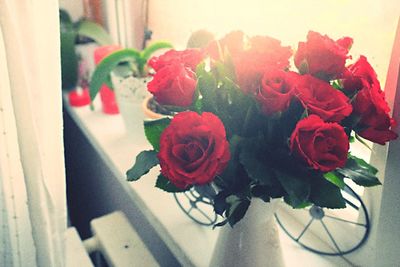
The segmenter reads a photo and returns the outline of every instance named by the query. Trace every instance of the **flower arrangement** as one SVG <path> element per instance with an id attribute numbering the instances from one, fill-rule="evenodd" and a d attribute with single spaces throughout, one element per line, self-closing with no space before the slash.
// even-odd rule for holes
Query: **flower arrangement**
<path id="1" fill-rule="evenodd" d="M 168 192 L 182 192 L 193 187 L 208 186 L 216 190 L 213 202 L 215 212 L 226 219 L 217 225 L 228 223 L 232 226 L 244 217 L 252 198 L 259 198 L 267 202 L 272 198 L 281 198 L 293 208 L 301 208 L 311 204 L 329 208 L 344 208 L 346 204 L 340 192 L 345 186 L 344 179 L 350 179 L 362 186 L 372 186 L 381 184 L 376 176 L 377 169 L 349 152 L 349 143 L 358 140 L 365 144 L 363 138 L 382 145 L 398 136 L 392 129 L 394 122 L 389 113 L 389 109 L 375 72 L 364 55 L 350 65 L 346 65 L 353 40 L 347 36 L 336 41 L 325 35 L 310 31 L 305 42 L 300 42 L 295 53 L 288 46 L 282 46 L 280 41 L 266 36 L 248 37 L 236 30 L 217 41 L 213 41 L 204 49 L 171 50 L 160 56 L 150 59 L 149 64 L 155 71 L 153 79 L 148 85 L 148 90 L 159 103 L 174 108 L 176 112 L 174 116 L 144 123 L 146 137 L 154 149 L 141 152 L 136 158 L 135 165 L 126 173 L 129 181 L 137 180 L 155 166 L 160 164 L 161 170 L 155 186 Z M 296 71 L 290 69 L 290 60 L 293 54 Z"/>

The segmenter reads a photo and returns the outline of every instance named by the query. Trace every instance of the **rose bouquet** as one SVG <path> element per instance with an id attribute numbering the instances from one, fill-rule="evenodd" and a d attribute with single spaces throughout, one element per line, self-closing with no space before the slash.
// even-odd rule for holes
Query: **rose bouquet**
<path id="1" fill-rule="evenodd" d="M 220 225 L 228 223 L 232 226 L 244 216 L 253 197 L 268 202 L 272 198 L 281 198 L 295 209 L 311 205 L 330 208 L 344 208 L 346 204 L 340 190 L 345 187 L 344 179 L 350 179 L 361 186 L 372 186 L 381 184 L 376 177 L 377 169 L 349 153 L 349 143 L 357 140 L 365 144 L 364 138 L 382 145 L 398 136 L 392 130 L 394 123 L 375 72 L 364 55 L 352 64 L 346 64 L 351 58 L 349 53 L 353 40 L 347 37 L 335 41 L 325 35 L 310 31 L 305 42 L 300 42 L 295 54 L 290 47 L 282 46 L 280 41 L 266 36 L 248 37 L 238 31 L 229 34 L 220 40 L 211 42 L 205 49 L 171 50 L 160 56 L 151 58 L 149 64 L 155 71 L 153 79 L 148 85 L 148 90 L 158 102 L 175 110 L 174 116 L 145 122 L 145 134 L 153 149 L 141 152 L 136 158 L 135 165 L 126 173 L 129 181 L 137 180 L 155 166 L 160 164 L 161 170 L 155 186 L 169 192 L 181 192 L 194 187 L 207 186 L 216 191 L 213 203 L 215 212 L 226 217 Z M 297 71 L 289 69 L 292 54 Z"/>

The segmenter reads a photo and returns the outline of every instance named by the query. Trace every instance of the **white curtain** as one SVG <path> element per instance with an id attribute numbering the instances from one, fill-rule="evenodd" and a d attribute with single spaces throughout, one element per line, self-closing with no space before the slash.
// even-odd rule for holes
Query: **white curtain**
<path id="1" fill-rule="evenodd" d="M 62 132 L 61 82 L 60 73 L 58 5 L 58 0 L 0 0 L 0 266 L 36 266 L 51 267 L 64 266 L 63 236 L 66 228 L 66 203 Z"/>

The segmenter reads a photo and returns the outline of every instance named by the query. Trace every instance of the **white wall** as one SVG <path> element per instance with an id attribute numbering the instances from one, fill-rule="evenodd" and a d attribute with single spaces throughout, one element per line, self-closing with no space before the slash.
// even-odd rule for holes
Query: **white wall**
<path id="1" fill-rule="evenodd" d="M 393 44 L 395 26 L 397 22 L 397 17 L 400 13 L 400 6 L 398 0 L 326 0 L 322 1 L 312 0 L 295 1 L 291 0 L 248 0 L 244 1 L 234 0 L 150 0 L 150 10 L 149 25 L 154 33 L 154 39 L 164 39 L 172 41 L 178 48 L 183 48 L 191 32 L 201 28 L 205 28 L 221 36 L 233 29 L 240 29 L 251 35 L 256 34 L 265 34 L 282 40 L 284 44 L 296 47 L 298 41 L 305 40 L 308 30 L 312 29 L 329 35 L 336 39 L 346 35 L 353 37 L 355 41 L 352 51 L 353 55 L 360 53 L 367 55 L 378 73 L 381 80 L 385 78 L 391 48 L 388 44 Z"/>

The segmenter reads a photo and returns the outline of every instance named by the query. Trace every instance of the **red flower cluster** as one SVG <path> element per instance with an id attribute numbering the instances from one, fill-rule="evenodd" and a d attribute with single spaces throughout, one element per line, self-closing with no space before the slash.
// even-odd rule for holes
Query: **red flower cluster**
<path id="1" fill-rule="evenodd" d="M 356 63 L 349 66 L 342 81 L 344 90 L 357 94 L 353 104 L 355 114 L 360 117 L 358 134 L 367 139 L 383 145 L 386 142 L 397 138 L 397 134 L 391 130 L 395 123 L 389 114 L 390 110 L 382 90 L 376 74 L 372 67 L 368 62 L 365 56 L 361 56 Z"/>
<path id="2" fill-rule="evenodd" d="M 305 112 L 288 138 L 291 139 L 287 150 L 310 168 L 323 172 L 328 172 L 345 165 L 349 148 L 349 134 L 353 130 L 362 137 L 380 144 L 398 138 L 392 129 L 394 122 L 390 116 L 388 107 L 375 72 L 364 56 L 353 64 L 346 67 L 346 61 L 352 57 L 348 55 L 353 40 L 347 36 L 336 41 L 325 35 L 310 31 L 305 42 L 300 42 L 293 61 L 300 72 L 289 71 L 289 60 L 292 55 L 291 47 L 282 46 L 280 41 L 266 36 L 247 37 L 240 30 L 229 34 L 220 40 L 211 42 L 204 51 L 191 49 L 183 51 L 172 50 L 159 57 L 151 59 L 149 64 L 155 71 L 154 79 L 148 84 L 148 89 L 161 104 L 183 107 L 190 107 L 201 92 L 196 92 L 197 80 L 195 72 L 196 66 L 207 55 L 211 60 L 211 66 L 218 61 L 223 63 L 232 62 L 236 80 L 242 94 L 251 97 L 262 115 L 279 117 L 282 113 L 288 112 L 290 106 L 295 103 Z M 205 111 L 201 116 L 194 112 L 182 112 L 175 116 L 171 123 L 164 131 L 161 137 L 159 158 L 162 172 L 172 183 L 181 188 L 194 184 L 205 184 L 223 171 L 230 157 L 224 125 L 218 117 Z"/>
<path id="3" fill-rule="evenodd" d="M 243 92 L 248 93 L 254 93 L 260 85 L 260 81 L 267 68 L 275 68 L 281 70 L 283 70 L 289 67 L 289 59 L 292 54 L 290 47 L 285 47 L 281 46 L 280 41 L 276 39 L 266 36 L 256 36 L 248 39 L 241 31 L 236 31 L 227 35 L 218 42 L 216 41 L 212 42 L 207 49 L 207 51 L 214 60 L 224 60 L 224 52 L 227 52 L 234 62 L 237 82 Z"/>

